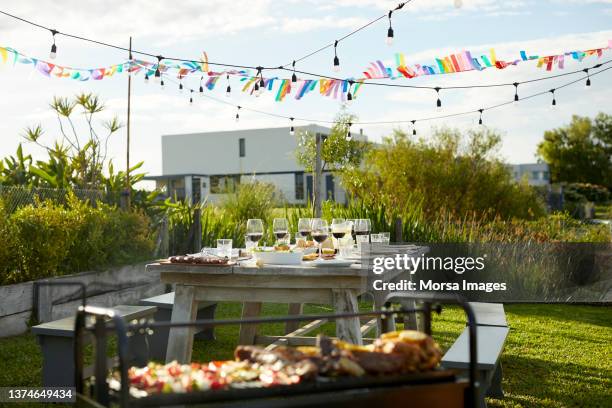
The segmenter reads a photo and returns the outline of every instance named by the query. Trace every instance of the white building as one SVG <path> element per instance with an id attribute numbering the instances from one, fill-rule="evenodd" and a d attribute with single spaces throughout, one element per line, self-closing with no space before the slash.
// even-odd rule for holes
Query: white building
<path id="1" fill-rule="evenodd" d="M 226 191 L 231 190 L 238 183 L 253 179 L 273 183 L 286 201 L 293 204 L 304 204 L 312 194 L 312 175 L 305 172 L 303 167 L 298 164 L 295 155 L 297 144 L 297 136 L 290 135 L 288 127 L 167 135 L 162 135 L 162 176 L 148 176 L 144 179 L 156 180 L 156 187 L 169 196 L 181 199 L 188 197 L 194 202 L 206 199 L 213 202 L 219 199 Z M 322 198 L 345 202 L 345 193 L 332 174 L 324 172 L 321 185 Z M 324 136 L 330 134 L 330 129 L 312 124 L 301 127 L 296 127 L 296 131 L 303 130 Z"/>
<path id="2" fill-rule="evenodd" d="M 525 177 L 527 178 L 529 185 L 536 186 L 546 186 L 550 184 L 550 176 L 548 163 L 530 163 L 526 164 L 519 164 L 509 165 L 512 176 L 517 182 L 521 180 Z"/>

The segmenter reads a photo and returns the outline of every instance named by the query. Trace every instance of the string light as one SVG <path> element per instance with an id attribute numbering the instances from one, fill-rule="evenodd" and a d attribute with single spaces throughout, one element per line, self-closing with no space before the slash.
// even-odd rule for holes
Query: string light
<path id="1" fill-rule="evenodd" d="M 230 78 L 228 73 L 226 77 L 228 84 L 226 90 L 226 97 L 230 97 L 231 95 L 231 93 Z"/>
<path id="2" fill-rule="evenodd" d="M 203 82 L 203 76 L 201 76 L 199 86 L 199 91 L 201 95 L 204 91 L 203 84 L 202 80 Z"/>
<path id="3" fill-rule="evenodd" d="M 161 55 L 156 57 L 158 61 L 154 75 L 154 77 L 156 81 L 160 81 L 161 80 L 161 76 L 160 65 L 163 58 Z"/>
<path id="4" fill-rule="evenodd" d="M 442 103 L 440 98 L 440 94 L 439 93 L 441 89 L 440 87 L 435 87 L 434 90 L 436 91 L 437 95 L 436 108 L 438 112 L 440 112 L 442 108 Z"/>
<path id="5" fill-rule="evenodd" d="M 238 122 L 239 122 L 239 114 L 241 107 L 242 106 L 237 106 L 237 111 L 235 117 L 235 121 Z"/>
<path id="6" fill-rule="evenodd" d="M 587 77 L 585 85 L 587 88 L 591 86 L 591 82 L 589 72 L 589 68 L 586 68 L 582 70 L 586 73 Z"/>
<path id="7" fill-rule="evenodd" d="M 292 116 L 290 119 L 290 129 L 289 133 L 292 137 L 295 133 L 295 131 L 293 123 L 294 119 Z"/>
<path id="8" fill-rule="evenodd" d="M 184 88 L 183 85 L 182 80 L 182 76 L 183 75 L 179 76 L 179 90 L 182 94 Z"/>
<path id="9" fill-rule="evenodd" d="M 516 106 L 517 101 L 518 102 L 519 102 L 518 89 L 519 84 L 518 82 L 514 82 L 513 84 L 515 88 L 514 102 Z"/>
<path id="10" fill-rule="evenodd" d="M 479 125 L 483 125 L 482 115 L 484 111 L 482 108 L 477 111 L 480 113 L 479 121 Z"/>
<path id="11" fill-rule="evenodd" d="M 295 71 L 295 67 L 296 61 L 294 60 L 292 64 L 293 69 L 292 78 L 291 76 L 291 81 L 292 83 L 296 83 L 297 81 L 297 76 Z"/>
<path id="12" fill-rule="evenodd" d="M 149 76 L 147 71 L 145 74 L 144 80 L 146 85 L 147 84 L 149 83 Z"/>
<path id="13" fill-rule="evenodd" d="M 416 123 L 416 120 L 411 120 L 413 130 L 412 134 L 414 135 L 412 136 L 416 136 L 417 135 L 415 123 Z"/>
<path id="14" fill-rule="evenodd" d="M 352 123 L 350 122 L 348 122 L 347 125 L 347 132 L 346 137 L 347 141 L 350 141 L 352 139 L 351 130 Z"/>
<path id="15" fill-rule="evenodd" d="M 55 41 L 55 35 L 58 34 L 58 31 L 54 29 L 51 29 L 50 31 L 52 35 L 53 43 L 51 47 L 50 56 L 51 59 L 55 59 L 57 54 L 57 47 Z"/>
<path id="16" fill-rule="evenodd" d="M 163 90 L 165 84 L 162 76 L 160 80 L 160 85 Z"/>
<path id="17" fill-rule="evenodd" d="M 190 99 L 189 101 L 192 106 L 193 103 L 193 94 L 194 90 L 192 88 L 190 91 Z"/>
<path id="18" fill-rule="evenodd" d="M 348 91 L 347 96 L 347 102 L 350 103 L 352 102 L 353 98 L 353 96 L 351 92 L 352 85 L 354 84 L 354 81 L 350 80 L 349 83 Z"/>
<path id="19" fill-rule="evenodd" d="M 552 95 L 552 99 L 551 108 L 554 109 L 555 109 L 557 104 L 556 101 L 555 94 L 555 90 L 554 88 L 549 91 Z"/>
<path id="20" fill-rule="evenodd" d="M 392 21 L 391 19 L 393 11 L 394 10 L 390 10 L 388 14 L 389 24 L 388 32 L 387 33 L 386 44 L 389 46 L 393 45 L 394 37 L 394 31 L 392 27 Z"/>
<path id="21" fill-rule="evenodd" d="M 336 40 L 334 44 L 334 53 L 333 68 L 334 72 L 339 72 L 340 70 L 340 64 L 339 59 L 337 55 L 337 50 L 338 40 Z"/>

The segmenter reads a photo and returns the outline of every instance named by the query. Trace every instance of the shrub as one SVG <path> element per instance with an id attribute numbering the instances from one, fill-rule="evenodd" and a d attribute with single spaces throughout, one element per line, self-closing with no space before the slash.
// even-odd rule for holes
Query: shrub
<path id="1" fill-rule="evenodd" d="M 238 186 L 235 192 L 227 195 L 222 201 L 220 206 L 234 222 L 244 223 L 251 218 L 258 218 L 264 220 L 270 219 L 272 210 L 277 204 L 277 191 L 273 184 L 254 181 L 246 183 L 243 183 Z"/>
<path id="2" fill-rule="evenodd" d="M 464 137 L 457 131 L 449 129 L 439 129 L 434 132 L 432 141 L 410 139 L 407 135 L 399 131 L 377 148 L 367 153 L 363 168 L 341 173 L 343 184 L 352 195 L 374 206 L 382 202 L 388 208 L 420 207 L 428 218 L 436 218 L 440 212 L 449 213 L 459 218 L 468 217 L 475 213 L 480 218 L 494 219 L 498 216 L 505 219 L 516 218 L 532 219 L 544 215 L 544 206 L 536 191 L 528 185 L 514 182 L 505 164 L 494 157 L 501 140 L 500 136 L 488 130 L 468 132 L 468 137 Z"/>
<path id="3" fill-rule="evenodd" d="M 9 221 L 9 217 L 4 204 L 3 200 L 0 199 L 0 237 L 2 237 L 2 244 L 0 244 L 0 284 L 8 278 L 7 274 L 15 268 L 17 245 L 14 231 L 14 227 Z"/>
<path id="4" fill-rule="evenodd" d="M 62 273 L 60 266 L 64 260 L 68 258 L 72 246 L 76 239 L 78 230 L 77 220 L 74 215 L 64 208 L 47 201 L 41 205 L 21 207 L 9 219 L 14 225 L 18 242 L 17 259 L 17 269 L 8 273 L 8 283 L 32 280 L 38 278 L 54 276 Z"/>
<path id="5" fill-rule="evenodd" d="M 590 201 L 596 203 L 603 203 L 609 201 L 612 197 L 611 193 L 606 187 L 588 183 L 570 183 L 564 186 L 564 196 L 567 201 L 574 202 L 579 202 Z"/>
<path id="6" fill-rule="evenodd" d="M 0 284 L 8 284 L 118 265 L 145 259 L 151 256 L 154 243 L 149 217 L 138 211 L 126 212 L 113 207 L 99 203 L 94 207 L 78 199 L 70 193 L 65 206 L 48 201 L 22 207 L 9 216 L 0 211 L 0 233 L 9 238 L 7 245 L 0 248 Z"/>

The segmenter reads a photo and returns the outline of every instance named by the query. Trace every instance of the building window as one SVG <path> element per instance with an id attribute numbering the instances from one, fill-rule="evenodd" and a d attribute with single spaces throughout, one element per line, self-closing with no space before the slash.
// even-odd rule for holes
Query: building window
<path id="1" fill-rule="evenodd" d="M 239 138 L 239 157 L 245 157 L 245 139 L 243 138 Z"/>
<path id="2" fill-rule="evenodd" d="M 240 183 L 240 175 L 235 175 L 229 176 L 222 175 L 218 176 L 210 176 L 210 194 L 220 194 L 231 193 L 235 192 L 237 187 Z"/>
<path id="3" fill-rule="evenodd" d="M 304 198 L 304 174 L 302 173 L 295 173 L 295 199 L 298 200 L 303 200 Z"/>
<path id="4" fill-rule="evenodd" d="M 534 180 L 538 180 L 539 178 L 539 172 L 535 171 L 532 171 L 531 174 L 531 179 Z"/>
<path id="5" fill-rule="evenodd" d="M 548 171 L 544 171 L 543 174 L 543 180 L 549 180 L 549 173 Z"/>

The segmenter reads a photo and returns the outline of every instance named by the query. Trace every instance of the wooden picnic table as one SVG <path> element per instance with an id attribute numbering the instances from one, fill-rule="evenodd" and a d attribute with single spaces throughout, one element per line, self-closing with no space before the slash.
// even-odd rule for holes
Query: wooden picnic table
<path id="1" fill-rule="evenodd" d="M 301 314 L 301 304 L 308 303 L 331 305 L 336 313 L 345 313 L 358 312 L 357 297 L 367 290 L 367 269 L 358 264 L 342 267 L 337 266 L 271 265 L 257 267 L 252 263 L 242 263 L 238 265 L 222 266 L 209 266 L 185 264 L 155 263 L 147 265 L 147 271 L 159 272 L 161 282 L 175 285 L 175 301 L 171 317 L 171 322 L 183 322 L 195 320 L 199 302 L 215 302 L 226 301 L 243 302 L 242 319 L 260 316 L 263 302 L 276 303 L 289 303 L 289 314 Z M 193 341 L 193 327 L 187 328 L 170 328 L 166 358 L 166 362 L 175 360 L 184 363 L 191 361 Z M 363 344 L 362 333 L 373 327 L 361 327 L 359 318 L 349 318 L 336 320 L 336 334 L 338 338 L 357 344 Z M 274 336 L 257 336 L 257 325 L 242 325 L 240 329 L 239 344 L 253 344 L 263 342 L 274 343 Z M 282 337 L 294 336 L 294 341 L 308 330 L 312 330 L 326 322 L 320 321 L 308 325 L 302 330 L 295 324 L 287 326 L 287 331 L 294 332 Z M 398 247 L 394 250 L 405 250 L 405 247 Z M 375 296 L 375 302 L 383 297 Z"/>

